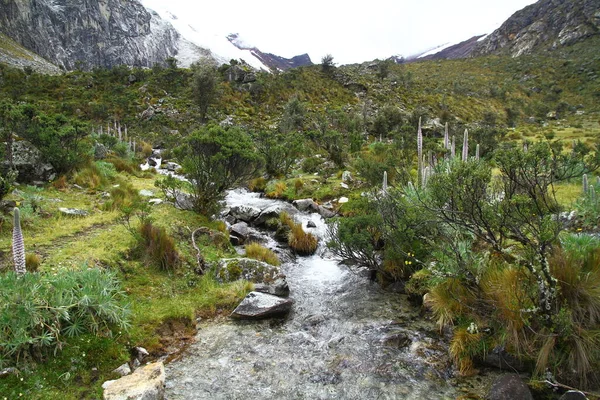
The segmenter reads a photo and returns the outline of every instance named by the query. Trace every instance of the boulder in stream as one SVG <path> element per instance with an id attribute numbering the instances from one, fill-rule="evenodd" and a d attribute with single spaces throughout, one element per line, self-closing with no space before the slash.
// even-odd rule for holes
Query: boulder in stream
<path id="1" fill-rule="evenodd" d="M 280 268 L 261 261 L 249 258 L 235 258 L 231 259 L 221 259 L 216 270 L 216 276 L 219 281 L 224 282 L 230 282 L 242 279 L 255 283 L 263 283 L 270 284 L 281 278 L 285 280 L 285 275 L 281 273 Z"/>
<path id="2" fill-rule="evenodd" d="M 286 203 L 281 203 L 279 204 L 275 204 L 264 209 L 260 214 L 254 221 L 253 224 L 259 226 L 265 224 L 268 220 L 273 219 L 279 219 L 281 214 L 285 212 L 286 213 L 291 216 L 297 215 L 298 210 L 290 204 Z"/>
<path id="3" fill-rule="evenodd" d="M 286 297 L 290 294 L 290 289 L 286 279 L 282 277 L 276 279 L 271 283 L 259 283 L 255 284 L 255 291 L 270 294 L 281 297 Z"/>
<path id="4" fill-rule="evenodd" d="M 293 300 L 279 297 L 269 294 L 257 292 L 250 292 L 231 314 L 231 318 L 242 319 L 249 319 L 251 320 L 285 316 L 289 313 L 293 304 Z"/>
<path id="5" fill-rule="evenodd" d="M 260 209 L 252 206 L 238 205 L 239 206 L 234 206 L 230 208 L 229 214 L 237 220 L 249 223 L 256 219 L 260 215 L 261 211 Z"/>
<path id="6" fill-rule="evenodd" d="M 533 400 L 532 394 L 527 386 L 517 374 L 508 374 L 502 376 L 495 381 L 490 389 L 487 398 L 490 400 L 503 400 L 510 399 Z"/>
<path id="7" fill-rule="evenodd" d="M 318 210 L 318 206 L 312 199 L 308 198 L 306 199 L 298 199 L 293 201 L 292 203 L 298 210 L 303 211 L 317 212 Z"/>
<path id="8" fill-rule="evenodd" d="M 245 243 L 248 238 L 249 234 L 249 228 L 247 223 L 242 221 L 234 224 L 229 228 L 230 240 L 233 245 L 241 245 Z"/>
<path id="9" fill-rule="evenodd" d="M 135 372 L 119 379 L 105 382 L 102 386 L 104 390 L 103 397 L 104 400 L 160 400 L 164 399 L 165 370 L 162 362 L 157 362 L 148 364 L 135 370 Z"/>

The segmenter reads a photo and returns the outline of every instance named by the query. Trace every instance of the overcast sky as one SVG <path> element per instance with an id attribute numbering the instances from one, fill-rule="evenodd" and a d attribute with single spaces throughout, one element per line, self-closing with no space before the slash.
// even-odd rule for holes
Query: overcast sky
<path id="1" fill-rule="evenodd" d="M 225 36 L 230 33 L 239 33 L 241 38 L 265 52 L 288 57 L 308 52 L 313 62 L 320 62 L 322 55 L 332 54 L 336 63 L 343 64 L 359 62 L 396 55 L 409 56 L 449 42 L 456 43 L 476 35 L 490 33 L 515 12 L 534 2 L 530 0 L 369 0 L 363 1 L 319 0 L 287 1 L 261 0 L 250 1 L 144 0 L 146 6 L 165 7 L 176 16 L 178 24 L 186 23 L 203 35 Z"/>

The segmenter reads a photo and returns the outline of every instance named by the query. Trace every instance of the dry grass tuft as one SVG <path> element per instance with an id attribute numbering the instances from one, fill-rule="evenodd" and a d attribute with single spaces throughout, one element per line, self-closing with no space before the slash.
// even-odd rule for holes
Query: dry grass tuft
<path id="1" fill-rule="evenodd" d="M 247 257 L 268 263 L 275 266 L 280 266 L 280 261 L 278 257 L 274 252 L 258 243 L 251 243 L 245 246 L 246 254 Z"/>

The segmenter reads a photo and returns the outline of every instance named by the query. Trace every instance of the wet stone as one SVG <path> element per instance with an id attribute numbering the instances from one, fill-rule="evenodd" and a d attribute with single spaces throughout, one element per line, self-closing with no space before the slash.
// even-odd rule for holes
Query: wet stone
<path id="1" fill-rule="evenodd" d="M 291 309 L 293 302 L 291 299 L 285 299 L 273 295 L 257 292 L 250 292 L 231 314 L 231 318 L 242 319 L 260 319 L 285 316 Z"/>

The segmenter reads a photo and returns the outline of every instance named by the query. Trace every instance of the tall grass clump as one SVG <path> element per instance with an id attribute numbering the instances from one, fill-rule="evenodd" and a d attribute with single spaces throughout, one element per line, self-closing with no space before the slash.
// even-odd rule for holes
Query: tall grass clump
<path id="1" fill-rule="evenodd" d="M 318 241 L 316 237 L 310 233 L 305 232 L 301 223 L 298 223 L 286 213 L 282 213 L 280 217 L 282 224 L 288 226 L 290 230 L 288 234 L 288 244 L 298 255 L 311 255 L 315 253 Z"/>
<path id="2" fill-rule="evenodd" d="M 116 171 L 112 163 L 101 161 L 96 161 L 88 164 L 74 173 L 72 178 L 72 182 L 78 185 L 91 189 L 99 189 L 108 184 L 116 175 Z"/>
<path id="3" fill-rule="evenodd" d="M 277 255 L 271 250 L 259 244 L 260 243 L 253 242 L 245 246 L 246 256 L 250 258 L 265 262 L 272 265 L 276 266 L 280 265 L 280 261 Z"/>
<path id="4" fill-rule="evenodd" d="M 171 271 L 176 269 L 180 262 L 180 256 L 176 248 L 174 239 L 169 235 L 164 228 L 153 225 L 149 220 L 144 220 L 139 228 L 140 240 L 140 249 L 145 255 L 148 262 L 153 265 L 164 271 Z"/>
<path id="5" fill-rule="evenodd" d="M 123 210 L 133 209 L 139 206 L 142 200 L 138 191 L 134 188 L 132 184 L 126 181 L 121 181 L 118 186 L 111 188 L 109 192 L 110 196 L 109 200 L 103 204 L 103 210 L 114 210 L 118 209 Z"/>
<path id="6" fill-rule="evenodd" d="M 11 272 L 0 275 L 0 322 L 0 369 L 26 359 L 27 355 L 49 356 L 63 347 L 65 338 L 90 333 L 97 335 L 110 335 L 113 329 L 128 329 L 130 312 L 124 293 L 115 274 L 106 270 L 82 268 L 78 270 L 70 271 L 62 270 L 55 274 L 46 274 L 32 273 L 21 276 Z"/>

